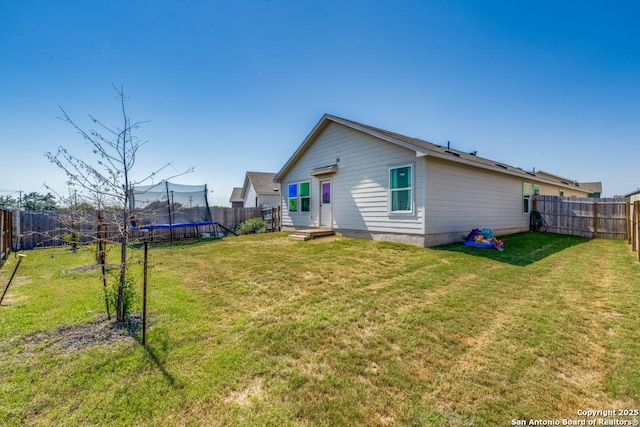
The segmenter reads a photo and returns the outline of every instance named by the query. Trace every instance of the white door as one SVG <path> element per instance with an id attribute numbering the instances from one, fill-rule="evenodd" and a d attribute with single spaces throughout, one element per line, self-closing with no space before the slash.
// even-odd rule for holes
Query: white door
<path id="1" fill-rule="evenodd" d="M 331 227 L 332 225 L 331 190 L 331 180 L 321 180 L 320 183 L 320 219 L 319 223 L 320 227 Z"/>

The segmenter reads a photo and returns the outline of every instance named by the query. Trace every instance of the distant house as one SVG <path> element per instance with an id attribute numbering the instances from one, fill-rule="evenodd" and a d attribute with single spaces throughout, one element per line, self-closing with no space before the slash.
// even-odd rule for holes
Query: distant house
<path id="1" fill-rule="evenodd" d="M 244 207 L 258 207 L 279 205 L 280 201 L 280 184 L 274 183 L 273 179 L 276 173 L 256 172 L 247 172 L 245 178 L 243 188 L 234 188 L 231 199 L 232 206 Z M 241 189 L 239 193 L 236 192 L 237 189 Z"/>
<path id="2" fill-rule="evenodd" d="M 337 234 L 348 236 L 409 243 L 421 246 L 430 246 L 457 241 L 474 228 L 489 227 L 500 235 L 528 230 L 533 194 L 542 194 L 586 197 L 591 192 L 574 181 L 559 180 L 550 175 L 541 175 L 468 153 L 330 115 L 325 114 L 273 179 L 283 186 L 282 201 L 282 225 L 284 229 L 324 227 L 333 229 Z"/>
<path id="3" fill-rule="evenodd" d="M 576 185 L 585 190 L 589 192 L 586 197 L 593 198 L 600 198 L 602 191 L 602 182 L 581 182 Z M 545 178 L 557 181 L 566 184 L 576 183 L 572 180 L 542 171 L 535 172 L 537 177 Z M 561 188 L 558 195 L 562 196 L 564 195 L 564 191 Z"/>
<path id="4" fill-rule="evenodd" d="M 244 201 L 242 197 L 242 187 L 234 187 L 229 201 L 231 202 L 231 207 L 234 208 L 240 208 L 244 207 Z"/>
<path id="5" fill-rule="evenodd" d="M 636 189 L 638 190 L 629 193 L 624 196 L 626 198 L 631 202 L 636 202 L 634 201 L 640 200 L 640 189 Z"/>

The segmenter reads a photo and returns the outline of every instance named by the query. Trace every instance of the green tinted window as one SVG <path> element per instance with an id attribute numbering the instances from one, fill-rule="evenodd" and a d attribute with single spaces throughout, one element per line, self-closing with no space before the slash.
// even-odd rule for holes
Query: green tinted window
<path id="1" fill-rule="evenodd" d="M 401 167 L 390 169 L 391 212 L 410 212 L 412 209 L 412 166 L 405 166 Z"/>

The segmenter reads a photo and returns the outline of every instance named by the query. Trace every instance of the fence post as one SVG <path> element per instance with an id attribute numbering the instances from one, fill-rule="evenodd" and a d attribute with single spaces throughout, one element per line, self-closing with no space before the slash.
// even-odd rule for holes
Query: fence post
<path id="1" fill-rule="evenodd" d="M 636 239 L 638 236 L 638 227 L 640 226 L 638 223 L 640 219 L 640 201 L 636 201 L 635 204 L 634 210 L 636 217 L 636 227 L 635 231 Z M 637 244 L 636 243 L 636 248 L 638 255 L 638 260 L 640 263 L 640 250 L 637 246 Z"/>
<path id="2" fill-rule="evenodd" d="M 635 219 L 634 230 L 634 250 L 638 252 L 638 259 L 640 262 L 640 250 L 638 247 L 638 231 L 640 224 L 639 225 L 640 219 L 640 201 L 635 201 L 634 204 L 634 215 Z"/>
<path id="3" fill-rule="evenodd" d="M 635 251 L 635 237 L 636 233 L 635 222 L 635 203 L 634 201 L 630 208 L 630 214 L 628 218 L 629 226 L 629 230 L 630 234 L 629 239 L 630 237 L 629 243 L 631 246 L 632 251 Z"/>
<path id="4" fill-rule="evenodd" d="M 0 209 L 0 261 L 4 260 L 5 255 L 4 251 L 5 235 L 5 211 L 2 209 Z"/>
<path id="5" fill-rule="evenodd" d="M 598 203 L 594 201 L 593 206 L 593 230 L 594 238 L 598 238 Z"/>
<path id="6" fill-rule="evenodd" d="M 631 243 L 630 222 L 630 203 L 626 201 L 625 205 L 625 209 L 626 227 L 626 231 L 625 229 L 626 235 L 625 237 L 629 245 Z"/>
<path id="7" fill-rule="evenodd" d="M 276 231 L 275 229 L 274 212 L 274 208 L 273 205 L 270 209 L 270 214 L 271 218 L 270 230 L 271 232 L 275 232 Z"/>

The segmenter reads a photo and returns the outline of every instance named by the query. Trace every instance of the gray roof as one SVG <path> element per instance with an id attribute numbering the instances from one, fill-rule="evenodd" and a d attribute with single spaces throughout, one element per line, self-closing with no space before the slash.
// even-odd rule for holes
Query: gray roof
<path id="1" fill-rule="evenodd" d="M 244 185 L 242 189 L 242 197 L 243 199 L 248 188 L 248 183 L 250 182 L 258 195 L 280 195 L 280 184 L 274 182 L 275 173 L 265 172 L 247 172 Z"/>
<path id="2" fill-rule="evenodd" d="M 600 182 L 580 182 L 579 184 L 581 188 L 583 188 L 591 193 L 602 193 L 602 183 Z"/>
<path id="3" fill-rule="evenodd" d="M 234 187 L 229 201 L 233 203 L 234 202 L 242 202 L 244 201 L 242 195 L 242 187 Z"/>
<path id="4" fill-rule="evenodd" d="M 382 129 L 335 116 L 325 114 L 307 137 L 283 167 L 276 175 L 274 179 L 278 182 L 309 147 L 325 127 L 332 123 L 337 123 L 406 148 L 415 151 L 417 155 L 436 157 L 455 162 L 490 170 L 501 173 L 523 177 L 583 191 L 587 193 L 591 191 L 581 187 L 579 183 L 572 180 L 566 181 L 550 174 L 538 176 L 535 172 L 531 172 L 493 160 L 478 156 L 474 153 L 469 153 L 415 138 Z"/>

